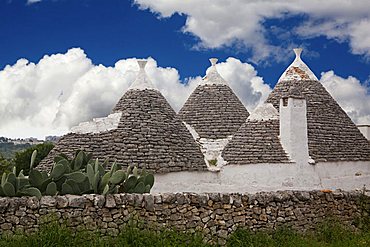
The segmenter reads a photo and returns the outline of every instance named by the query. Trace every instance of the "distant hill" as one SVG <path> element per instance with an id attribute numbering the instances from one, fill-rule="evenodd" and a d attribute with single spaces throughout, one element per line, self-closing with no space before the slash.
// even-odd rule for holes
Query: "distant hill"
<path id="1" fill-rule="evenodd" d="M 40 140 L 37 139 L 32 137 L 23 139 L 19 138 L 15 139 L 11 139 L 6 137 L 1 137 L 0 135 L 0 154 L 6 159 L 11 159 L 14 157 L 15 153 L 23 150 L 35 145 L 45 143 L 45 142 L 49 143 L 53 143 L 57 142 L 60 138 L 59 136 L 48 136 L 46 137 L 46 141 Z"/>
<path id="2" fill-rule="evenodd" d="M 32 145 L 28 143 L 24 144 L 17 144 L 17 145 L 12 142 L 0 142 L 0 152 L 3 156 L 4 158 L 9 159 L 13 158 L 15 153 L 19 151 L 23 150 L 31 146 L 33 146 Z"/>

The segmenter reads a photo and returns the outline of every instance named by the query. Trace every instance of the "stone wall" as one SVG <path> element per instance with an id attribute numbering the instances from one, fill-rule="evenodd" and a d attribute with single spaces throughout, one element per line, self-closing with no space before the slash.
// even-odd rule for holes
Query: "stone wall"
<path id="1" fill-rule="evenodd" d="M 138 219 L 145 222 L 148 227 L 157 225 L 192 231 L 197 230 L 202 231 L 208 239 L 217 239 L 222 243 L 229 234 L 239 227 L 246 227 L 254 230 L 275 228 L 281 225 L 291 226 L 297 229 L 304 230 L 311 229 L 318 223 L 331 216 L 335 217 L 345 224 L 351 224 L 355 217 L 359 215 L 360 211 L 357 203 L 361 195 L 359 192 L 328 192 L 314 191 L 310 192 L 294 191 L 283 191 L 281 192 L 263 192 L 255 194 L 227 194 L 211 193 L 205 194 L 183 193 L 172 194 L 168 193 L 155 195 L 145 194 L 120 194 L 104 196 L 100 195 L 66 196 L 44 196 L 39 200 L 34 197 L 8 198 L 0 198 L 0 234 L 18 232 L 31 232 L 36 230 L 45 220 L 50 219 L 50 215 L 72 228 L 93 230 L 98 229 L 104 234 L 111 235 L 117 235 L 121 227 L 131 219 Z"/>
<path id="2" fill-rule="evenodd" d="M 111 113 L 120 113 L 121 117 L 117 128 L 105 132 L 81 134 L 75 133 L 70 133 L 63 136 L 49 154 L 36 168 L 42 170 L 50 171 L 52 167 L 54 157 L 60 153 L 64 153 L 69 156 L 73 156 L 77 150 L 83 150 L 93 154 L 93 158 L 99 158 L 99 160 L 110 159 L 107 169 L 115 160 L 125 168 L 129 165 L 145 169 L 156 174 L 183 171 L 202 171 L 207 170 L 207 166 L 204 161 L 203 156 L 198 146 L 185 126 L 176 116 L 176 114 L 164 97 L 156 90 L 128 90 L 119 101 Z"/>

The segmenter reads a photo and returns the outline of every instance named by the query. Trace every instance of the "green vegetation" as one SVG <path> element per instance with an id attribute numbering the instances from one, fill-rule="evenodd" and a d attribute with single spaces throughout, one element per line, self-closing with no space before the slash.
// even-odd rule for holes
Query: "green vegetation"
<path id="1" fill-rule="evenodd" d="M 212 159 L 214 160 L 208 160 L 209 165 L 214 166 L 218 165 L 217 164 L 217 159 Z"/>
<path id="2" fill-rule="evenodd" d="M 4 174 L 2 173 L 7 173 L 11 171 L 13 166 L 12 162 L 4 157 L 3 156 L 0 152 L 0 175 Z"/>
<path id="3" fill-rule="evenodd" d="M 32 154 L 36 149 L 38 154 L 36 158 L 34 164 L 35 168 L 49 153 L 53 148 L 54 144 L 47 142 L 40 144 L 32 146 L 25 144 L 15 145 L 12 143 L 6 143 L 0 142 L 0 177 L 4 173 L 8 173 L 12 171 L 14 166 L 16 167 L 16 174 L 20 174 L 18 173 L 23 169 L 23 173 L 26 177 L 29 173 L 29 162 Z M 14 146 L 10 151 L 6 147 L 10 146 Z M 3 140 L 5 140 L 2 136 Z M 14 151 L 18 150 L 18 152 Z"/>
<path id="4" fill-rule="evenodd" d="M 94 233 L 83 231 L 75 233 L 71 230 L 64 226 L 60 226 L 57 224 L 53 223 L 42 227 L 39 232 L 30 235 L 18 234 L 20 235 L 7 236 L 3 234 L 0 237 L 0 247 L 37 246 L 46 246 L 63 247 L 67 245 L 73 247 L 73 246 L 84 247 L 123 246 L 127 247 L 134 246 L 142 247 L 151 246 L 163 246 L 196 247 L 211 246 L 204 243 L 200 234 L 190 234 L 178 232 L 179 231 L 165 230 L 157 231 L 141 229 L 129 225 L 123 229 L 121 233 L 116 237 L 101 237 L 98 233 Z"/>
<path id="5" fill-rule="evenodd" d="M 18 152 L 22 151 L 27 148 L 31 147 L 31 145 L 29 144 L 18 144 L 16 145 L 12 142 L 5 142 L 5 140 L 3 137 L 4 141 L 3 143 L 0 139 L 0 152 L 5 159 L 12 159 L 14 156 L 16 152 Z M 1 140 L 1 136 L 0 138 Z"/>
<path id="6" fill-rule="evenodd" d="M 11 197 L 16 196 L 20 197 L 21 196 L 36 196 L 40 198 L 42 196 L 41 195 L 40 191 L 36 188 L 31 186 L 30 181 L 29 183 L 29 178 L 25 177 L 22 170 L 18 175 L 17 177 L 16 172 L 16 166 L 15 168 L 14 166 L 12 171 L 8 173 L 3 173 L 2 175 L 0 187 L 0 196 L 7 196 Z M 32 168 L 34 162 L 36 157 L 37 151 L 34 151 L 31 158 L 30 167 Z"/>
<path id="7" fill-rule="evenodd" d="M 366 247 L 370 245 L 370 231 L 358 231 L 356 232 L 343 226 L 338 222 L 329 223 L 328 222 L 318 227 L 316 231 L 313 232 L 301 233 L 292 230 L 288 228 L 282 228 L 272 232 L 260 232 L 254 233 L 248 230 L 239 229 L 230 236 L 227 242 L 227 246 L 240 247 L 282 247 L 286 246 L 313 247 L 340 247 L 344 246 L 349 247 L 354 246 L 359 247 L 361 246 Z"/>
<path id="8" fill-rule="evenodd" d="M 22 169 L 24 175 L 28 175 L 29 173 L 29 162 L 31 158 L 32 154 L 36 149 L 37 153 L 37 156 L 34 162 L 34 167 L 38 167 L 37 166 L 49 153 L 54 147 L 54 143 L 46 142 L 44 143 L 32 146 L 22 151 L 18 152 L 16 152 L 14 157 L 13 162 L 16 168 L 17 173 L 19 173 Z"/>
<path id="9" fill-rule="evenodd" d="M 360 215 L 355 221 L 355 223 L 356 227 L 366 231 L 370 231 L 370 197 L 368 196 L 366 196 L 366 187 L 364 186 L 362 190 L 361 196 L 359 198 L 357 202 L 357 205 L 360 210 Z"/>
<path id="10" fill-rule="evenodd" d="M 43 195 L 51 195 L 49 196 L 70 194 L 79 195 L 92 193 L 97 194 L 131 193 L 149 193 L 154 183 L 154 176 L 144 170 L 139 171 L 135 166 L 132 170 L 130 166 L 125 173 L 114 161 L 109 171 L 105 171 L 105 166 L 107 165 L 107 161 L 101 164 L 97 158 L 95 162 L 91 160 L 92 154 L 86 154 L 82 151 L 78 151 L 71 161 L 66 155 L 62 154 L 55 157 L 53 167 L 50 174 L 44 171 L 42 173 L 34 168 L 38 150 L 34 150 L 30 158 L 29 173 L 28 177 L 25 176 L 22 169 L 17 176 L 16 167 L 9 173 L 3 173 L 0 186 L 0 196 L 36 196 L 40 198 Z"/>
<path id="11" fill-rule="evenodd" d="M 42 226 L 39 232 L 28 235 L 23 234 L 8 236 L 3 233 L 0 237 L 0 247 L 5 246 L 9 247 L 16 246 L 65 246 L 67 242 L 69 246 L 93 247 L 104 246 L 123 246 L 127 247 L 156 246 L 200 246 L 218 246 L 214 244 L 205 243 L 201 234 L 197 233 L 183 233 L 175 230 L 163 229 L 156 229 L 152 230 L 139 228 L 133 225 L 127 225 L 117 237 L 103 237 L 98 234 L 85 231 L 74 233 L 74 231 L 52 222 L 51 224 Z M 364 247 L 370 246 L 370 231 L 355 232 L 343 227 L 338 222 L 322 224 L 316 231 L 304 234 L 285 228 L 279 229 L 272 232 L 260 232 L 254 233 L 248 230 L 239 229 L 232 234 L 226 241 L 226 245 L 232 247 L 303 247 L 340 247 L 344 246 L 349 247 L 353 246 Z"/>

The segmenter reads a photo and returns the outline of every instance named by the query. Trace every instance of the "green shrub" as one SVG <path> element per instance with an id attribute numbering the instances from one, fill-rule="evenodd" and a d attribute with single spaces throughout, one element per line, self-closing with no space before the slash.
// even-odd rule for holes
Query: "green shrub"
<path id="1" fill-rule="evenodd" d="M 3 173 L 8 173 L 12 170 L 13 164 L 11 161 L 12 160 L 6 159 L 0 152 L 0 175 L 1 177 Z"/>
<path id="2" fill-rule="evenodd" d="M 54 146 L 55 145 L 49 142 L 44 143 L 32 146 L 22 151 L 15 153 L 14 160 L 14 164 L 16 168 L 17 173 L 19 173 L 22 169 L 25 176 L 26 175 L 27 176 L 29 173 L 29 162 L 31 158 L 32 153 L 36 150 L 37 150 L 37 156 L 35 160 L 34 167 L 38 167 L 37 166 L 49 153 L 53 148 Z"/>
<path id="3" fill-rule="evenodd" d="M 209 165 L 213 166 L 217 166 L 217 159 L 211 159 L 213 160 L 208 160 Z"/>
<path id="4" fill-rule="evenodd" d="M 9 140 L 3 138 L 1 141 L 1 136 L 0 138 L 0 153 L 2 153 L 3 157 L 10 160 L 11 159 L 13 159 L 16 152 L 19 152 L 28 148 L 33 145 L 27 143 L 25 144 L 15 144 Z M 2 140 L 4 142 L 1 142 Z"/>

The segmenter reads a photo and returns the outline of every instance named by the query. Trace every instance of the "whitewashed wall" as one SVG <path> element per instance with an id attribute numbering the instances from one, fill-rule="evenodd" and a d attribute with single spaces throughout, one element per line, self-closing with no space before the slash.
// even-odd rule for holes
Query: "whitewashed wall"
<path id="1" fill-rule="evenodd" d="M 319 163 L 315 165 L 306 164 L 301 166 L 295 163 L 283 164 L 253 164 L 237 166 L 231 165 L 225 166 L 218 172 L 180 172 L 164 174 L 157 174 L 155 184 L 152 191 L 155 192 L 218 192 L 222 193 L 235 192 L 248 192 L 252 193 L 260 191 L 295 190 L 338 189 L 349 190 L 360 189 L 365 185 L 370 189 L 370 162 L 361 162 L 333 162 Z"/>

